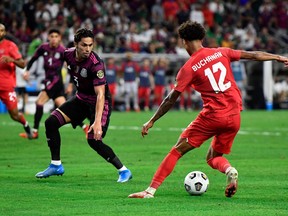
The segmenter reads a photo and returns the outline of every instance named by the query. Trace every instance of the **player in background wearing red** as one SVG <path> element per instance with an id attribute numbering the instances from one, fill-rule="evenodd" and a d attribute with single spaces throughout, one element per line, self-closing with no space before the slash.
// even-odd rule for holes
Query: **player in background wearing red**
<path id="1" fill-rule="evenodd" d="M 186 106 L 186 110 L 191 111 L 192 109 L 192 89 L 189 85 L 189 87 L 184 90 L 184 91 L 180 96 L 180 110 L 185 110 L 185 104 Z"/>
<path id="2" fill-rule="evenodd" d="M 166 156 L 158 168 L 149 187 L 144 191 L 128 195 L 131 198 L 153 198 L 157 189 L 173 170 L 178 160 L 186 153 L 195 148 L 200 147 L 203 142 L 213 137 L 206 159 L 209 166 L 226 174 L 227 182 L 225 193 L 226 197 L 231 197 L 235 194 L 238 184 L 238 172 L 223 155 L 230 153 L 233 141 L 240 127 L 240 113 L 242 109 L 242 101 L 240 92 L 233 77 L 230 62 L 245 59 L 261 61 L 276 60 L 284 63 L 288 68 L 288 58 L 281 56 L 258 51 L 251 51 L 235 50 L 227 48 L 207 48 L 203 47 L 202 42 L 205 36 L 205 30 L 201 24 L 191 21 L 187 21 L 179 26 L 178 33 L 183 43 L 185 48 L 191 57 L 182 67 L 178 73 L 176 79 L 176 85 L 162 102 L 160 106 L 150 120 L 143 125 L 142 132 L 143 137 L 148 134 L 148 130 L 153 126 L 155 122 L 168 112 L 182 92 L 189 86 L 201 93 L 203 104 L 203 108 L 195 120 L 190 123 L 180 136 L 176 144 Z"/>
<path id="3" fill-rule="evenodd" d="M 10 116 L 13 120 L 18 122 L 22 124 L 24 128 L 26 136 L 30 139 L 32 138 L 30 127 L 23 114 L 18 111 L 18 102 L 15 90 L 16 84 L 16 76 L 15 72 L 16 70 L 16 66 L 23 68 L 25 67 L 25 62 L 16 44 L 9 40 L 5 39 L 6 31 L 4 25 L 0 23 L 0 99 L 6 106 Z"/>

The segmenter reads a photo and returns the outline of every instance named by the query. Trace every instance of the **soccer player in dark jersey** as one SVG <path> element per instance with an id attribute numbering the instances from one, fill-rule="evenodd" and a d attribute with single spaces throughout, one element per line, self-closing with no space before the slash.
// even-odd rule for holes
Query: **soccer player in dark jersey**
<path id="1" fill-rule="evenodd" d="M 25 134 L 29 139 L 32 137 L 31 132 L 29 125 L 24 116 L 23 113 L 19 112 L 18 107 L 18 103 L 17 96 L 15 91 L 16 83 L 16 76 L 15 72 L 16 70 L 16 66 L 23 68 L 25 67 L 25 62 L 17 46 L 14 42 L 5 39 L 6 29 L 4 25 L 0 23 L 0 99 L 6 106 L 10 116 L 13 120 L 18 122 L 22 124 L 26 133 Z"/>
<path id="2" fill-rule="evenodd" d="M 131 198 L 153 198 L 157 189 L 173 170 L 178 160 L 185 154 L 191 150 L 201 146 L 203 142 L 213 137 L 213 139 L 208 151 L 206 159 L 209 166 L 221 172 L 226 174 L 227 182 L 225 193 L 226 197 L 231 197 L 235 194 L 238 184 L 238 172 L 223 155 L 230 153 L 233 141 L 240 127 L 240 113 L 242 109 L 242 104 L 241 95 L 234 79 L 230 64 L 231 61 L 237 61 L 240 59 L 246 59 L 262 61 L 271 60 L 276 60 L 284 63 L 288 68 L 288 58 L 281 56 L 258 51 L 251 51 L 235 50 L 227 48 L 207 48 L 203 47 L 202 42 L 205 36 L 205 29 L 201 24 L 192 21 L 188 21 L 180 25 L 178 31 L 179 35 L 183 42 L 185 48 L 191 57 L 188 60 L 179 71 L 176 78 L 176 85 L 162 102 L 160 106 L 150 120 L 143 125 L 142 132 L 142 136 L 147 135 L 149 130 L 157 120 L 167 113 L 174 104 L 182 92 L 189 86 L 200 92 L 203 102 L 203 108 L 195 120 L 190 123 L 180 136 L 176 144 L 167 155 L 158 168 L 149 187 L 144 191 L 128 195 Z"/>
<path id="3" fill-rule="evenodd" d="M 50 29 L 48 33 L 48 38 L 49 42 L 43 44 L 38 47 L 35 53 L 28 63 L 27 66 L 27 70 L 24 75 L 25 79 L 28 80 L 30 75 L 29 71 L 33 64 L 41 55 L 44 59 L 45 78 L 42 82 L 41 90 L 36 101 L 36 111 L 34 115 L 34 125 L 32 131 L 32 138 L 37 140 L 38 136 L 38 131 L 40 122 L 43 115 L 43 106 L 52 98 L 57 108 L 61 105 L 66 101 L 64 91 L 64 86 L 61 71 L 63 66 L 64 60 L 64 55 L 65 47 L 61 45 L 61 35 L 59 29 Z M 20 133 L 19 135 L 24 138 L 28 138 L 26 133 Z M 83 128 L 85 133 L 85 125 L 82 123 Z M 88 130 L 88 126 L 86 129 Z"/>
<path id="4" fill-rule="evenodd" d="M 118 170 L 119 174 L 118 182 L 128 182 L 132 177 L 131 171 L 126 168 L 108 145 L 104 144 L 102 140 L 105 136 L 108 128 L 111 112 L 111 99 L 108 86 L 105 75 L 105 68 L 103 60 L 99 58 L 97 54 L 92 51 L 93 45 L 93 40 L 94 36 L 91 30 L 83 28 L 77 31 L 74 36 L 74 40 L 75 48 L 71 48 L 65 51 L 64 56 L 71 79 L 76 87 L 77 91 L 76 95 L 52 112 L 51 114 L 45 122 L 46 134 L 48 145 L 50 147 L 51 157 L 51 163 L 47 169 L 36 174 L 36 178 L 45 178 L 54 175 L 61 175 L 65 172 L 60 159 L 60 137 L 59 128 L 64 125 L 70 123 L 74 127 L 86 118 L 90 119 L 90 127 L 88 133 L 87 141 L 91 148 L 94 150 L 108 162 L 110 163 Z"/>

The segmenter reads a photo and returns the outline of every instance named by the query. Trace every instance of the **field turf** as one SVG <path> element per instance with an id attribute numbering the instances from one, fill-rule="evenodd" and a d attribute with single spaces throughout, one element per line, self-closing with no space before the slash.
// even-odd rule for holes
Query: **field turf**
<path id="1" fill-rule="evenodd" d="M 43 123 L 46 118 L 47 114 L 42 118 L 39 140 L 26 140 L 17 136 L 23 130 L 21 125 L 11 120 L 7 114 L 0 114 L 0 215 L 34 216 L 45 215 L 53 216 L 60 215 L 128 215 L 165 215 L 174 216 L 191 215 L 195 216 L 256 215 L 283 216 L 288 214 L 288 111 L 243 111 L 242 116 L 242 125 L 238 135 L 235 140 L 231 154 L 227 156 L 231 163 L 239 170 L 239 190 L 233 198 L 224 197 L 225 176 L 217 171 L 210 168 L 205 161 L 205 156 L 210 140 L 204 143 L 202 147 L 190 152 L 181 159 L 172 173 L 158 190 L 154 199 L 130 199 L 126 197 L 131 193 L 146 189 L 156 169 L 163 158 L 176 141 L 182 129 L 196 116 L 198 112 L 185 112 L 171 111 L 154 125 L 147 137 L 142 138 L 140 134 L 141 125 L 148 120 L 153 112 L 141 113 L 122 113 L 116 112 L 112 114 L 109 131 L 104 141 L 111 146 L 123 162 L 133 173 L 133 178 L 130 182 L 121 184 L 116 183 L 118 176 L 115 169 L 101 158 L 90 148 L 86 142 L 84 134 L 80 128 L 73 130 L 70 125 L 61 128 L 62 140 L 61 156 L 65 171 L 64 176 L 53 176 L 46 179 L 36 179 L 34 174 L 45 169 L 50 161 L 50 154 L 45 140 Z M 209 189 L 203 196 L 191 196 L 184 190 L 183 181 L 187 173 L 194 170 L 200 170 L 206 173 L 210 181 Z M 26 117 L 32 125 L 34 116 L 30 115 Z"/>

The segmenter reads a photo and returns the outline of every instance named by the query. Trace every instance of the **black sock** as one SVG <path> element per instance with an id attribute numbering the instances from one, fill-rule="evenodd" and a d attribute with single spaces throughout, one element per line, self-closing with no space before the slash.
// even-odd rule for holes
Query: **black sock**
<path id="1" fill-rule="evenodd" d="M 111 147 L 110 147 L 102 142 L 101 140 L 88 139 L 88 142 L 91 148 L 93 149 L 102 157 L 108 162 L 112 164 L 116 169 L 119 169 L 123 167 L 123 165 L 119 159 L 115 154 Z"/>
<path id="2" fill-rule="evenodd" d="M 34 127 L 32 127 L 38 130 L 41 119 L 43 115 L 43 106 L 41 105 L 36 105 L 36 111 L 34 117 Z"/>
<path id="3" fill-rule="evenodd" d="M 110 163 L 114 165 L 114 167 L 116 167 L 118 169 L 122 168 L 123 166 L 122 162 L 120 160 L 116 155 L 114 158 L 115 159 L 112 159 Z"/>
<path id="4" fill-rule="evenodd" d="M 57 116 L 51 115 L 50 115 L 45 122 L 46 136 L 48 145 L 50 149 L 51 157 L 52 160 L 60 160 L 60 153 L 61 139 L 59 131 L 59 129 L 62 125 L 56 117 Z M 59 116 L 63 116 L 61 115 L 59 114 Z"/>

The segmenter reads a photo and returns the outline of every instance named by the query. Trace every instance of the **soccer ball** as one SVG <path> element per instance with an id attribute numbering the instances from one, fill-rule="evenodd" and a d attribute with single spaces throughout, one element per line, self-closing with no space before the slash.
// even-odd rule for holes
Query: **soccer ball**
<path id="1" fill-rule="evenodd" d="M 193 171 L 189 173 L 188 173 L 186 177 L 185 176 L 184 184 L 185 190 L 191 195 L 200 195 L 206 192 L 208 188 L 209 182 L 209 180 L 206 174 L 200 171 Z"/>

